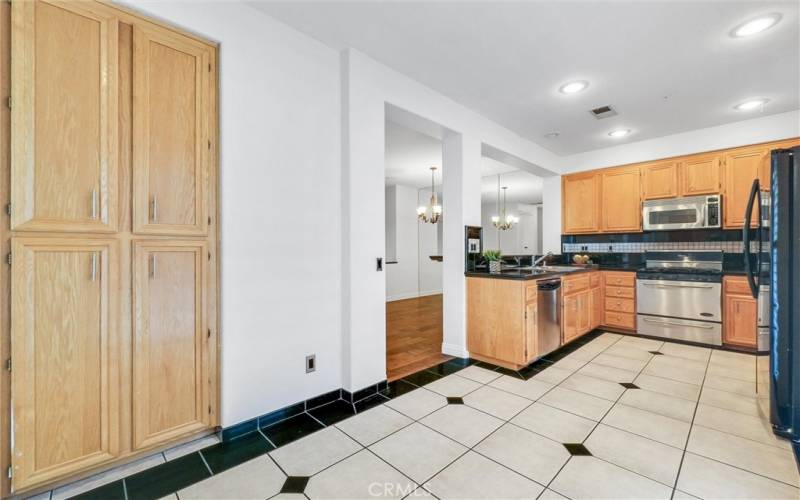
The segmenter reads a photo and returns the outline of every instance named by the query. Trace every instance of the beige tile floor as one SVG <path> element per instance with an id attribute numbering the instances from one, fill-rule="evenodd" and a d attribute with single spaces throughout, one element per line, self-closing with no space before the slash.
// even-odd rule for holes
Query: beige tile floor
<path id="1" fill-rule="evenodd" d="M 756 360 L 752 356 L 605 333 L 526 382 L 473 366 L 411 392 L 177 493 L 181 500 L 196 498 L 267 498 L 279 491 L 287 474 L 311 476 L 304 493 L 309 499 L 406 498 L 475 499 L 479 498 L 600 499 L 699 498 L 800 499 L 800 475 L 788 443 L 774 436 L 758 407 L 755 380 Z M 582 443 L 591 455 L 572 455 L 562 443 Z M 448 402 L 447 398 L 463 398 L 463 404 Z M 621 383 L 633 383 L 640 388 L 626 389 Z"/>

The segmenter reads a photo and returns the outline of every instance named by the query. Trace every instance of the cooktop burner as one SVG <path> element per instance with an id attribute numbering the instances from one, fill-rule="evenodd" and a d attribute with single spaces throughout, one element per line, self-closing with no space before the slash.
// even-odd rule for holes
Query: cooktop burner
<path id="1" fill-rule="evenodd" d="M 637 270 L 637 278 L 655 280 L 721 282 L 722 276 L 722 252 L 646 252 L 646 267 Z"/>

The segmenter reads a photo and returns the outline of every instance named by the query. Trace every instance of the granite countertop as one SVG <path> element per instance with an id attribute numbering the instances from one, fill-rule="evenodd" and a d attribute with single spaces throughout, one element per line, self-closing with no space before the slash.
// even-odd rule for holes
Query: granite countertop
<path id="1" fill-rule="evenodd" d="M 575 267 L 576 271 L 556 271 L 541 273 L 533 273 L 528 270 L 522 270 L 513 268 L 504 270 L 499 273 L 490 273 L 487 269 L 469 272 L 465 272 L 465 276 L 470 277 L 476 277 L 497 279 L 518 280 L 524 281 L 529 280 L 535 280 L 544 279 L 567 275 L 573 275 L 591 271 L 595 271 L 605 269 L 595 265 L 590 266 L 557 266 L 560 267 Z"/>

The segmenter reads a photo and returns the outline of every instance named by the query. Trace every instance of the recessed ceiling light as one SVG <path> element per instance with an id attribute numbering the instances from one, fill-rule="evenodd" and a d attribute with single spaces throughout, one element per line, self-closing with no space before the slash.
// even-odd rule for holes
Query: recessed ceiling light
<path id="1" fill-rule="evenodd" d="M 577 93 L 584 90 L 588 87 L 588 82 L 584 81 L 573 81 L 575 82 L 570 82 L 563 85 L 559 88 L 559 92 L 566 94 L 572 94 Z"/>
<path id="2" fill-rule="evenodd" d="M 628 135 L 631 131 L 630 129 L 618 129 L 612 131 L 608 133 L 609 136 L 615 138 L 620 138 Z"/>
<path id="3" fill-rule="evenodd" d="M 560 133 L 558 132 L 551 132 L 544 135 L 545 138 L 552 139 L 558 138 L 560 135 Z"/>
<path id="4" fill-rule="evenodd" d="M 756 109 L 761 108 L 770 100 L 765 98 L 761 98 L 759 99 L 754 99 L 746 101 L 734 106 L 734 109 L 742 111 L 748 111 Z"/>
<path id="5" fill-rule="evenodd" d="M 779 22 L 781 18 L 781 15 L 777 13 L 759 17 L 748 21 L 734 28 L 729 34 L 733 37 L 738 38 L 751 36 L 766 30 L 770 28 Z"/>

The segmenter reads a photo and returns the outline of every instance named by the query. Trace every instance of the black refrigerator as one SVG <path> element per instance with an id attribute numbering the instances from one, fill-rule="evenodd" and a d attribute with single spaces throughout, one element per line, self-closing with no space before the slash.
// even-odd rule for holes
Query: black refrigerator
<path id="1" fill-rule="evenodd" d="M 759 285 L 768 280 L 769 292 L 769 349 L 770 419 L 775 433 L 792 440 L 795 453 L 800 458 L 800 147 L 771 151 L 771 174 L 770 191 L 760 191 L 758 181 L 754 181 L 753 187 L 745 216 L 745 227 L 743 231 L 744 257 L 748 278 L 754 297 L 758 298 Z M 769 207 L 769 214 L 762 217 L 761 196 L 769 196 L 769 203 L 764 203 L 763 207 Z M 758 220 L 758 229 L 751 229 L 750 220 Z"/>

